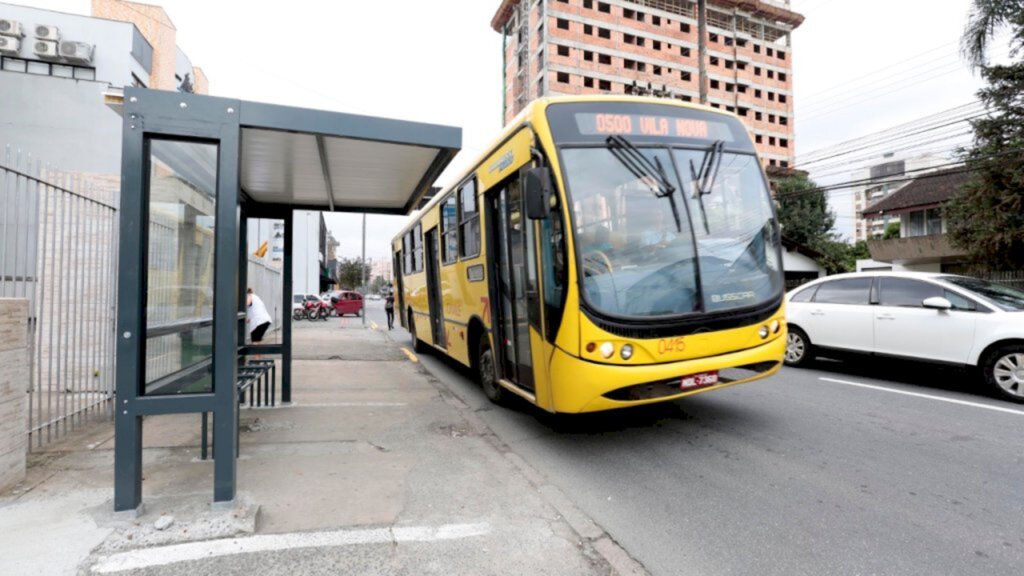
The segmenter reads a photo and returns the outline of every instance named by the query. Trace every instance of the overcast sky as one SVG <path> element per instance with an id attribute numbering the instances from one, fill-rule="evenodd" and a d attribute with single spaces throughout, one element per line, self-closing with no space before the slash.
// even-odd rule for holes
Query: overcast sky
<path id="1" fill-rule="evenodd" d="M 473 161 L 501 130 L 501 37 L 488 26 L 500 0 L 291 1 L 286 3 L 164 0 L 162 4 L 178 29 L 178 45 L 206 72 L 213 95 L 451 125 L 463 127 L 464 148 L 440 181 L 445 185 Z M 970 102 L 980 84 L 958 57 L 958 42 L 971 0 L 794 0 L 791 7 L 807 19 L 793 35 L 794 94 L 797 161 L 801 154 Z M 327 223 L 342 245 L 340 255 L 357 256 L 360 250 L 360 216 L 327 214 Z M 367 256 L 387 256 L 389 241 L 406 219 L 370 216 Z M 88 15 L 89 0 L 37 0 L 26 4 Z"/>

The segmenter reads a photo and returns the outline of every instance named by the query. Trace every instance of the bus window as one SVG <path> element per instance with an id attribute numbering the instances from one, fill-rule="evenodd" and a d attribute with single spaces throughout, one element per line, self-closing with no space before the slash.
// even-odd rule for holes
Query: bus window
<path id="1" fill-rule="evenodd" d="M 454 195 L 450 195 L 441 205 L 441 212 L 442 251 L 443 264 L 449 264 L 453 263 L 457 260 L 458 252 L 457 199 Z"/>
<path id="2" fill-rule="evenodd" d="M 470 180 L 459 189 L 459 196 L 460 248 L 460 254 L 463 259 L 474 258 L 480 254 L 480 228 L 479 211 L 474 180 Z"/>
<path id="3" fill-rule="evenodd" d="M 413 272 L 417 273 L 423 271 L 423 245 L 422 226 L 418 222 L 412 233 L 413 259 Z"/>

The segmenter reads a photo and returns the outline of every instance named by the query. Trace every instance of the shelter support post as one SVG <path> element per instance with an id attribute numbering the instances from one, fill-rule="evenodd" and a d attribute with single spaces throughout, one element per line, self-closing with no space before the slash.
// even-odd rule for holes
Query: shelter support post
<path id="1" fill-rule="evenodd" d="M 220 143 L 216 210 L 214 304 L 214 391 L 215 395 L 214 434 L 214 502 L 233 501 L 236 493 L 237 463 L 238 391 L 236 386 L 238 345 L 238 315 L 245 301 L 238 296 L 244 291 L 244 273 L 238 278 L 239 270 L 248 263 L 243 254 L 243 262 L 236 262 L 244 249 L 245 240 L 239 236 L 241 230 L 239 200 L 240 143 L 241 137 L 238 125 L 225 124 L 223 128 Z"/>
<path id="2" fill-rule="evenodd" d="M 282 343 L 281 400 L 283 404 L 291 404 L 292 344 L 292 316 L 291 312 L 293 288 L 293 254 L 294 210 L 288 209 L 282 215 L 284 222 L 283 286 L 282 293 L 283 302 L 282 327 Z"/>

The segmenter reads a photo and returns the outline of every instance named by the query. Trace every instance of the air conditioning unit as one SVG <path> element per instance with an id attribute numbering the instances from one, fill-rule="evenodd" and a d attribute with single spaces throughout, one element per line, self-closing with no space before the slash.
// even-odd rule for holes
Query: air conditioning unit
<path id="1" fill-rule="evenodd" d="M 6 36 L 0 36 L 0 54 L 11 56 L 16 56 L 19 54 L 20 46 L 20 40 L 17 38 Z"/>
<path id="2" fill-rule="evenodd" d="M 23 34 L 21 23 L 17 21 L 4 19 L 0 19 L 0 35 L 9 36 L 20 38 L 24 37 L 24 32 Z"/>
<path id="3" fill-rule="evenodd" d="M 33 49 L 33 53 L 40 58 L 45 59 L 59 59 L 59 46 L 56 42 L 41 40 L 34 41 Z"/>
<path id="4" fill-rule="evenodd" d="M 47 25 L 37 25 L 35 28 L 35 37 L 40 40 L 60 41 L 60 32 L 58 27 Z"/>
<path id="5" fill-rule="evenodd" d="M 71 41 L 64 41 L 59 44 L 60 52 L 60 56 L 65 59 L 72 62 L 84 64 L 88 64 L 92 61 L 93 51 L 93 45 L 81 42 Z"/>

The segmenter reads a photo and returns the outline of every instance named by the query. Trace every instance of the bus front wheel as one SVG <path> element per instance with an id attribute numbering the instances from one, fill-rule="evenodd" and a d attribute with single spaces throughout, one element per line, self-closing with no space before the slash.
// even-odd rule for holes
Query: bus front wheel
<path id="1" fill-rule="evenodd" d="M 477 365 L 478 371 L 478 378 L 483 391 L 489 400 L 497 404 L 503 404 L 507 399 L 507 392 L 497 381 L 497 373 L 495 364 L 493 351 L 491 349 L 488 338 L 484 335 L 479 340 L 479 348 Z"/>

